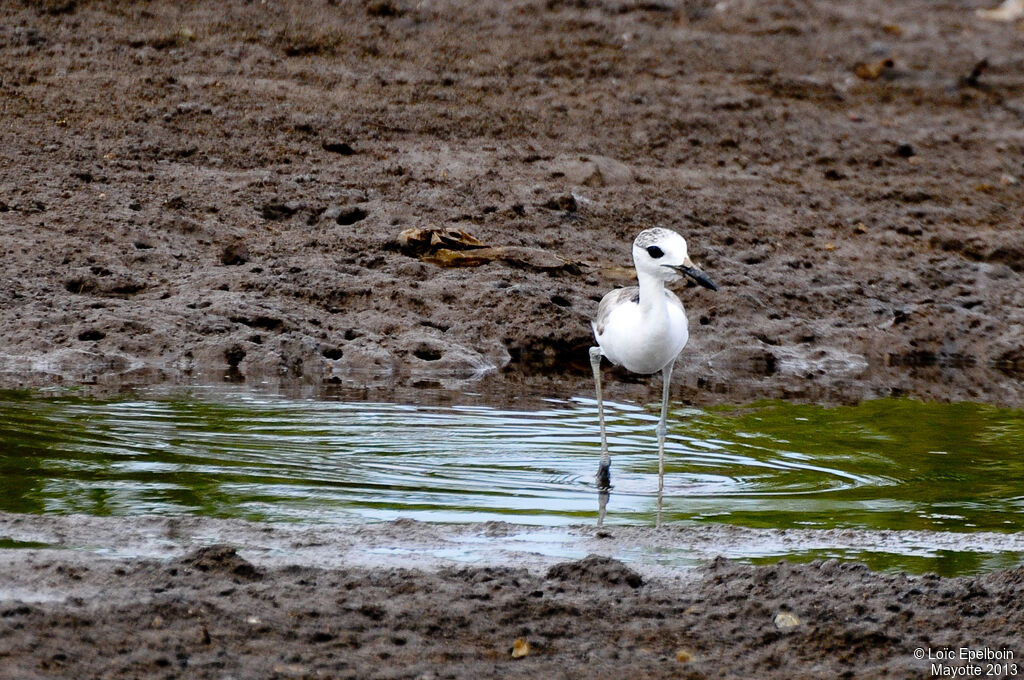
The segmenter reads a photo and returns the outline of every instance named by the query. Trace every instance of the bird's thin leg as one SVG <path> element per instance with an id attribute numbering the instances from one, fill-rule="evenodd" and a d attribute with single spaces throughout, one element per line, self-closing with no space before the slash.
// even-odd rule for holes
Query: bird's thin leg
<path id="1" fill-rule="evenodd" d="M 664 455 L 665 439 L 667 432 L 667 415 L 670 391 L 671 378 L 674 364 L 674 360 L 662 368 L 663 390 L 660 419 L 657 427 L 658 445 L 659 473 L 656 526 L 661 526 L 662 522 L 664 479 Z"/>
<path id="2" fill-rule="evenodd" d="M 601 444 L 601 456 L 597 476 L 597 484 L 599 492 L 599 511 L 597 523 L 599 527 L 603 525 L 610 488 L 610 456 L 608 451 L 603 406 L 603 402 L 600 377 L 601 347 L 592 347 L 589 352 L 594 376 L 600 428 Z"/>
<path id="3" fill-rule="evenodd" d="M 590 358 L 594 376 L 599 419 L 601 446 L 601 456 L 597 476 L 597 485 L 599 489 L 611 489 L 610 478 L 610 456 L 607 444 L 607 439 L 603 405 L 600 370 L 601 352 L 600 347 L 591 347 L 590 352 Z"/>

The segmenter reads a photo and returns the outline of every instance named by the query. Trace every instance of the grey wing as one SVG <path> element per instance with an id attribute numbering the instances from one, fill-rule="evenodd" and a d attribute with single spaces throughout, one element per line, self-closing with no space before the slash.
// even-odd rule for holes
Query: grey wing
<path id="1" fill-rule="evenodd" d="M 607 321 L 610 315 L 612 310 L 620 305 L 628 302 L 637 303 L 639 300 L 639 288 L 634 286 L 616 289 L 609 292 L 600 301 L 596 316 L 592 319 L 591 323 L 596 335 L 603 335 Z"/>

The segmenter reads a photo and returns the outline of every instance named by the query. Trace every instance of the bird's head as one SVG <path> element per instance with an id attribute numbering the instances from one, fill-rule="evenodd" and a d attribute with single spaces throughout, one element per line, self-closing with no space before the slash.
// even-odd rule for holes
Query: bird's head
<path id="1" fill-rule="evenodd" d="M 692 279 L 700 285 L 711 290 L 717 290 L 717 285 L 693 263 L 688 254 L 686 241 L 681 235 L 668 229 L 658 227 L 642 231 L 635 239 L 633 245 L 633 259 L 637 271 L 663 281 L 670 282 L 684 275 Z"/>

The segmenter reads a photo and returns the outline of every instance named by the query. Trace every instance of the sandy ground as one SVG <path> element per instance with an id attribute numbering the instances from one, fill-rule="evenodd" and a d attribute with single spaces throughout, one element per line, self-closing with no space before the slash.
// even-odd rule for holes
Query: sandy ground
<path id="1" fill-rule="evenodd" d="M 589 395 L 589 318 L 606 289 L 629 282 L 629 242 L 642 229 L 660 224 L 680 231 L 721 290 L 681 289 L 691 320 L 691 341 L 678 370 L 672 398 L 686 403 L 744 402 L 763 397 L 835 402 L 893 394 L 1024 406 L 1024 239 L 1024 58 L 1021 23 L 977 17 L 982 2 L 521 0 L 318 2 L 28 0 L 0 5 L 0 386 L 91 385 L 111 391 L 146 383 L 230 381 L 377 396 L 437 385 L 498 394 Z M 0 604 L 0 675 L 7 677 L 623 677 L 926 677 L 931 671 L 912 651 L 978 645 L 998 649 L 1022 639 L 1020 570 L 963 580 L 887 576 L 836 563 L 754 569 L 716 562 L 682 580 L 642 573 L 643 586 L 619 563 L 450 567 L 398 571 L 352 562 L 323 569 L 246 561 L 225 551 L 114 559 L 49 550 L 4 551 L 4 589 L 15 579 L 38 599 L 9 596 Z M 487 248 L 426 253 L 403 246 L 403 230 L 461 231 Z M 619 400 L 651 399 L 648 382 L 613 372 L 607 394 Z M 529 642 L 530 654 L 509 658 L 516 638 Z"/>

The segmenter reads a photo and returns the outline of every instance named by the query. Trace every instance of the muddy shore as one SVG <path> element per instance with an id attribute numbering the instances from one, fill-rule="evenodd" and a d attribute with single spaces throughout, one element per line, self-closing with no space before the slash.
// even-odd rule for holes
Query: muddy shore
<path id="1" fill-rule="evenodd" d="M 624 677 L 897 678 L 931 677 L 933 665 L 986 669 L 994 660 L 928 659 L 965 648 L 1020 656 L 1024 613 L 1016 604 L 1024 594 L 1024 568 L 960 578 L 873 573 L 863 565 L 832 560 L 755 567 L 708 558 L 698 568 L 659 565 L 658 554 L 687 545 L 696 557 L 760 542 L 854 541 L 838 532 L 760 531 L 732 527 L 666 528 L 576 526 L 557 531 L 562 542 L 587 557 L 567 560 L 541 554 L 521 537 L 537 529 L 503 523 L 440 527 L 406 520 L 358 527 L 269 526 L 222 519 L 141 517 L 127 527 L 122 519 L 0 515 L 0 532 L 22 541 L 23 549 L 5 551 L 0 596 L 0 678 L 87 676 L 101 678 L 316 678 Z M 949 534 L 862 532 L 878 545 L 949 540 Z M 625 563 L 608 555 L 645 551 L 650 559 Z M 481 554 L 451 557 L 470 544 Z M 1023 673 L 1005 672 L 987 677 L 1017 677 Z M 998 539 L 978 535 L 967 542 Z"/>
<path id="2" fill-rule="evenodd" d="M 456 386 L 489 373 L 491 381 L 564 395 L 588 391 L 589 319 L 606 289 L 629 282 L 629 242 L 642 229 L 660 224 L 680 231 L 722 290 L 682 289 L 694 332 L 676 380 L 675 398 L 695 403 L 748 401 L 761 397 L 840 401 L 890 394 L 1022 405 L 1024 150 L 1024 67 L 1018 24 L 976 17 L 977 2 L 540 2 L 317 2 L 137 3 L 39 0 L 5 4 L 0 29 L 4 129 L 0 160 L 0 385 L 13 386 L 230 380 L 385 388 L 421 384 Z M 405 229 L 458 229 L 492 249 L 473 266 L 442 267 L 399 248 Z M 608 387 L 615 398 L 646 396 L 647 385 L 622 375 Z"/>
<path id="3" fill-rule="evenodd" d="M 314 2 L 30 0 L 0 4 L 0 388 L 73 386 L 112 392 L 150 383 L 238 382 L 331 396 L 414 399 L 419 387 L 469 389 L 502 397 L 590 395 L 588 320 L 605 290 L 630 282 L 629 244 L 638 231 L 658 224 L 678 230 L 721 290 L 679 288 L 691 321 L 691 341 L 676 373 L 672 399 L 691 404 L 742 403 L 766 397 L 839 403 L 892 394 L 1024 406 L 1024 60 L 1022 23 L 979 18 L 980 0 L 887 2 L 544 0 Z M 69 677 L 693 677 L 929 677 L 933 669 L 913 651 L 988 647 L 1022 656 L 1021 569 L 958 579 L 879 573 L 835 562 L 754 567 L 713 560 L 715 543 L 700 544 L 698 569 L 672 574 L 607 559 L 390 567 L 357 561 L 312 564 L 256 550 L 258 526 L 240 540 L 180 542 L 164 553 L 115 552 L 133 533 L 128 521 L 111 521 L 89 549 L 50 534 L 52 518 L 3 518 L 0 555 L 0 678 Z M 407 247 L 406 230 L 432 230 L 480 247 L 441 253 Z M 610 371 L 606 394 L 618 400 L 652 400 L 656 385 Z M 408 539 L 415 526 L 398 522 L 389 540 L 353 544 L 385 550 Z M 158 538 L 176 531 L 170 522 L 153 529 Z M 620 556 L 589 543 L 586 552 Z"/>

